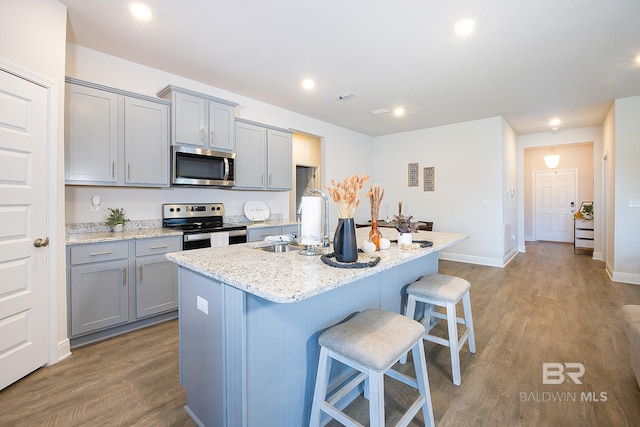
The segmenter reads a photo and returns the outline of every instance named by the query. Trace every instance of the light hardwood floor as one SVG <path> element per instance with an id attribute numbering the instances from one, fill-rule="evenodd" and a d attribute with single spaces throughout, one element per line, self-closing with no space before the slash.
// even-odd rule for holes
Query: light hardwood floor
<path id="1" fill-rule="evenodd" d="M 425 342 L 435 421 L 440 426 L 640 426 L 640 390 L 630 367 L 627 342 L 619 310 L 623 304 L 640 304 L 640 286 L 610 282 L 604 270 L 604 264 L 584 255 L 574 255 L 572 245 L 553 243 L 527 243 L 527 254 L 520 254 L 504 269 L 441 261 L 440 272 L 466 278 L 472 283 L 471 296 L 476 335 L 477 353 L 471 356 L 466 345 L 461 355 L 462 386 L 452 385 L 448 348 Z M 177 321 L 173 321 L 75 350 L 71 357 L 55 365 L 41 369 L 0 392 L 0 426 L 6 426 L 192 426 L 196 424 L 184 412 L 185 395 L 178 381 L 178 354 Z M 560 385 L 544 384 L 542 366 L 544 362 L 583 363 L 585 372 L 579 385 L 569 380 Z M 399 411 L 412 396 L 414 390 L 387 379 L 387 421 L 392 422 L 399 418 Z M 350 406 L 350 414 L 367 423 L 366 402 L 360 398 Z M 420 414 L 411 425 L 423 425 Z M 408 363 L 402 368 L 411 371 L 412 366 Z"/>

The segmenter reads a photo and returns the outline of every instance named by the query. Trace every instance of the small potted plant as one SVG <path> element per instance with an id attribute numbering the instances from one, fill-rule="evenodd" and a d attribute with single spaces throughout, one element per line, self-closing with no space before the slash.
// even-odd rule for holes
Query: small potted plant
<path id="1" fill-rule="evenodd" d="M 105 219 L 105 224 L 111 228 L 113 232 L 119 232 L 123 231 L 124 224 L 130 220 L 126 218 L 124 208 L 117 208 L 113 209 L 108 207 L 109 212 Z"/>

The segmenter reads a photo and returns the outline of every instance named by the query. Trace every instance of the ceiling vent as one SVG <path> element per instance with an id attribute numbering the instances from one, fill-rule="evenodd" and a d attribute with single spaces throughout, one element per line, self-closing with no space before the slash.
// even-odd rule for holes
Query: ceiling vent
<path id="1" fill-rule="evenodd" d="M 379 115 L 386 114 L 391 112 L 391 110 L 387 108 L 380 108 L 382 109 L 371 110 L 370 113 L 374 115 Z"/>
<path id="2" fill-rule="evenodd" d="M 336 96 L 337 101 L 338 100 L 345 100 L 356 97 L 357 96 L 355 93 L 351 92 L 346 92 Z"/>

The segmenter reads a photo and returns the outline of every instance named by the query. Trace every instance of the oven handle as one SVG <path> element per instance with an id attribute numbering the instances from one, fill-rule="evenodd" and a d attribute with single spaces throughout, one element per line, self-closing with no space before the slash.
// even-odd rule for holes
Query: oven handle
<path id="1" fill-rule="evenodd" d="M 206 240 L 210 239 L 212 233 L 198 233 L 196 234 L 185 234 L 183 237 L 183 241 L 188 242 L 193 241 Z M 246 236 L 246 230 L 230 230 L 226 232 L 228 232 L 230 237 Z"/>

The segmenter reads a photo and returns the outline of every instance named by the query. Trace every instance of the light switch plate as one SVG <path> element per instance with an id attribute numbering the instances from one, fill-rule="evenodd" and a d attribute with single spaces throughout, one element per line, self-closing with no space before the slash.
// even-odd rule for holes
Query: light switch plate
<path id="1" fill-rule="evenodd" d="M 197 296 L 197 309 L 205 314 L 209 315 L 208 314 L 208 301 L 205 299 L 199 296 Z"/>
<path id="2" fill-rule="evenodd" d="M 629 199 L 629 207 L 634 208 L 640 208 L 640 199 Z"/>

